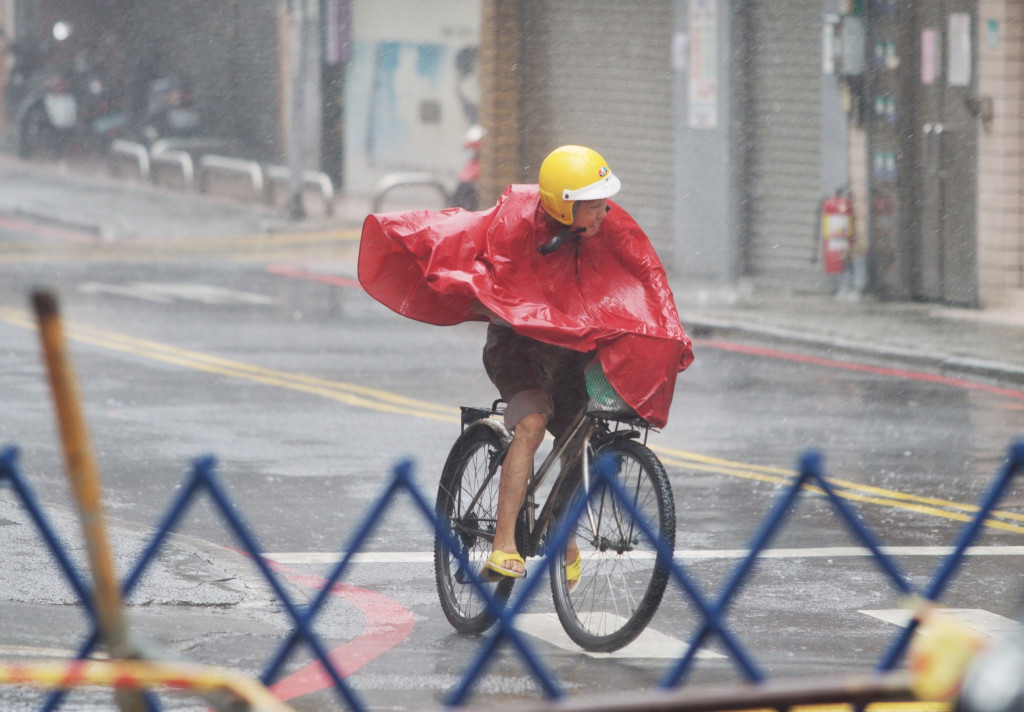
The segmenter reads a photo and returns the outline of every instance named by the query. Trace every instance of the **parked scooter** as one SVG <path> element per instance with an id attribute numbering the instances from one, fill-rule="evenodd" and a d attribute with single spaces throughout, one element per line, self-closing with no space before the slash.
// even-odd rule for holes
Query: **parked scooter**
<path id="1" fill-rule="evenodd" d="M 202 117 L 194 102 L 190 86 L 181 76 L 169 75 L 156 79 L 148 85 L 144 114 L 140 117 L 136 133 L 139 140 L 150 147 L 160 139 L 193 137 L 198 135 L 202 129 Z"/>
<path id="2" fill-rule="evenodd" d="M 480 169 L 480 150 L 485 131 L 479 124 L 474 124 L 467 132 L 464 139 L 463 147 L 471 152 L 470 158 L 460 170 L 457 176 L 458 183 L 451 200 L 452 207 L 459 207 L 468 210 L 476 210 L 478 206 L 477 184 L 479 179 Z"/>
<path id="3" fill-rule="evenodd" d="M 84 142 L 100 152 L 105 151 L 112 140 L 126 135 L 130 125 L 130 117 L 124 106 L 124 93 L 116 91 L 101 68 L 92 62 L 84 51 L 75 55 L 71 77 L 72 91 L 78 103 L 79 113 L 79 126 Z"/>
<path id="4" fill-rule="evenodd" d="M 47 37 L 39 42 L 21 41 L 13 43 L 9 49 L 16 59 L 5 92 L 5 100 L 12 118 L 9 129 L 20 157 L 27 158 L 39 152 L 61 153 L 72 136 L 78 121 L 78 102 L 73 93 L 69 74 L 56 67 L 47 66 L 55 47 Z M 61 43 L 71 35 L 71 25 L 59 21 L 52 27 L 52 42 Z"/>

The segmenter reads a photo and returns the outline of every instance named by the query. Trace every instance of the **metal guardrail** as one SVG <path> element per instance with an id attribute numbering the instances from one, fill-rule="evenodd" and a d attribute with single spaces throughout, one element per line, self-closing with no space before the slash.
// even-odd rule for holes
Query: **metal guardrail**
<path id="1" fill-rule="evenodd" d="M 199 160 L 199 175 L 198 188 L 200 192 L 205 192 L 208 187 L 208 179 L 211 174 L 217 173 L 246 176 L 250 183 L 254 197 L 260 200 L 264 199 L 266 195 L 266 187 L 263 168 L 257 161 L 229 157 L 212 154 L 203 154 Z"/>
<path id="2" fill-rule="evenodd" d="M 444 183 L 434 174 L 427 172 L 401 172 L 384 175 L 375 185 L 372 198 L 372 212 L 376 213 L 380 211 L 387 194 L 400 187 L 417 186 L 425 186 L 437 190 L 440 194 L 445 205 L 450 202 L 450 194 Z"/>
<path id="3" fill-rule="evenodd" d="M 166 148 L 158 151 L 154 149 L 151 153 L 151 163 L 154 165 L 158 164 L 175 166 L 179 168 L 182 176 L 183 186 L 186 190 L 190 191 L 194 190 L 196 186 L 194 162 L 191 155 L 188 151 L 177 149 Z"/>
<path id="4" fill-rule="evenodd" d="M 496 619 L 494 635 L 486 636 L 460 684 L 446 702 L 452 705 L 463 705 L 499 647 L 506 643 L 516 650 L 546 696 L 555 702 L 539 709 L 643 710 L 741 709 L 769 706 L 781 709 L 807 700 L 857 703 L 902 697 L 908 693 L 905 679 L 890 672 L 904 654 L 919 619 L 898 634 L 871 677 L 849 688 L 838 682 L 804 686 L 769 681 L 737 635 L 727 625 L 723 617 L 753 568 L 754 562 L 785 523 L 800 494 L 810 488 L 823 493 L 852 534 L 872 554 L 873 560 L 899 591 L 937 603 L 970 547 L 1016 475 L 1024 473 L 1024 440 L 1011 445 L 1007 459 L 979 503 L 977 511 L 960 532 L 952 551 L 943 559 L 926 587 L 917 591 L 854 510 L 835 490 L 823 471 L 821 454 L 811 450 L 800 458 L 797 476 L 783 489 L 754 536 L 749 549 L 714 599 L 703 592 L 684 565 L 670 559 L 670 574 L 701 616 L 684 654 L 671 667 L 660 683 L 664 692 L 680 686 L 698 651 L 716 634 L 752 686 L 735 688 L 731 700 L 725 692 L 682 691 L 624 698 L 567 702 L 556 680 L 513 623 L 538 588 L 543 576 L 528 577 L 516 588 L 516 596 L 503 609 L 490 596 L 450 534 L 438 521 L 432 506 L 414 482 L 410 461 L 397 466 L 382 494 L 364 516 L 318 594 L 308 606 L 298 607 L 289 597 L 268 566 L 252 531 L 216 476 L 213 457 L 198 459 L 157 527 L 153 537 L 122 584 L 122 597 L 128 597 L 168 536 L 198 496 L 207 495 L 282 604 L 293 628 L 260 676 L 265 686 L 275 679 L 300 643 L 305 643 L 323 666 L 342 702 L 354 710 L 367 709 L 331 661 L 312 624 L 333 587 L 343 578 L 355 555 L 363 549 L 376 526 L 397 497 L 406 493 L 439 537 L 458 557 Z M 91 636 L 78 648 L 78 658 L 86 658 L 99 641 L 99 625 L 86 588 L 18 468 L 16 448 L 0 451 L 0 482 L 10 482 L 61 570 L 67 577 L 94 625 Z M 549 551 L 556 552 L 564 545 L 586 502 L 579 500 L 555 532 Z M 634 511 L 633 502 L 599 463 L 594 487 L 611 489 L 614 497 L 627 509 Z M 645 537 L 654 543 L 663 557 L 671 554 L 642 518 L 636 519 Z M 54 709 L 60 697 L 51 697 L 44 709 Z M 537 570 L 544 570 L 551 562 L 545 559 Z"/>
<path id="5" fill-rule="evenodd" d="M 216 173 L 246 178 L 251 186 L 252 196 L 259 200 L 266 200 L 270 182 L 288 182 L 292 179 L 290 167 L 272 164 L 265 166 L 257 161 L 221 155 L 212 151 L 224 150 L 228 145 L 224 140 L 212 138 L 169 138 L 156 141 L 149 149 L 142 143 L 120 139 L 113 141 L 110 147 L 111 160 L 129 158 L 135 166 L 141 179 L 147 181 L 155 181 L 155 167 L 159 165 L 175 167 L 179 170 L 185 190 L 207 191 L 209 176 Z M 334 212 L 335 191 L 332 179 L 324 172 L 303 169 L 300 177 L 302 185 L 314 188 L 319 192 L 328 216 Z"/>
<path id="6" fill-rule="evenodd" d="M 136 142 L 119 139 L 112 141 L 109 149 L 112 158 L 128 157 L 134 161 L 140 177 L 144 180 L 149 181 L 151 175 L 149 151 L 143 144 Z"/>
<path id="7" fill-rule="evenodd" d="M 231 153 L 232 147 L 232 142 L 224 138 L 195 136 L 191 137 L 184 136 L 180 137 L 169 137 L 155 140 L 150 148 L 151 154 L 161 153 L 168 150 L 182 150 L 194 155 L 199 155 L 208 153 L 219 154 Z"/>
<path id="8" fill-rule="evenodd" d="M 333 182 L 325 172 L 305 170 L 301 174 L 301 180 L 304 185 L 312 186 L 318 190 L 322 198 L 327 214 L 332 216 L 334 209 L 334 200 L 335 196 Z M 283 183 L 291 182 L 292 172 L 289 167 L 278 165 L 267 165 L 266 174 L 270 180 Z"/>

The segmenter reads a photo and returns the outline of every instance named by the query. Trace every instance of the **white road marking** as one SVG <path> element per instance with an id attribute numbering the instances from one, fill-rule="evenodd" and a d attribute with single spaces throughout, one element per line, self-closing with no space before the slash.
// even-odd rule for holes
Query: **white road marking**
<path id="1" fill-rule="evenodd" d="M 982 609 L 963 609 L 941 608 L 936 610 L 936 614 L 944 616 L 961 624 L 978 634 L 990 638 L 1000 638 L 1019 627 L 1018 621 Z M 907 609 L 885 609 L 881 610 L 862 610 L 858 612 L 901 627 L 907 627 L 912 616 L 912 612 Z"/>
<path id="2" fill-rule="evenodd" d="M 870 551 L 861 547 L 825 547 L 827 548 L 769 549 L 760 553 L 759 558 L 772 559 L 816 558 L 853 558 L 870 556 Z M 420 564 L 433 562 L 433 553 L 429 551 L 410 552 L 361 552 L 354 555 L 351 562 L 377 564 L 388 563 Z M 266 558 L 282 564 L 332 564 L 341 560 L 341 554 L 337 552 L 279 552 L 263 554 Z M 742 558 L 748 554 L 748 550 L 738 549 L 724 550 L 684 550 L 675 552 L 675 559 L 680 561 Z M 953 551 L 953 547 L 881 547 L 883 553 L 893 556 L 921 556 L 938 557 L 945 556 Z M 972 556 L 1024 556 L 1024 546 L 978 546 L 968 548 L 964 554 Z M 654 558 L 653 552 L 640 552 L 632 554 L 634 558 Z"/>
<path id="3" fill-rule="evenodd" d="M 621 659 L 678 659 L 686 649 L 686 643 L 648 628 L 633 643 L 614 653 L 594 653 L 583 651 L 568 637 L 554 613 L 540 614 L 521 614 L 516 618 L 515 627 L 524 633 L 571 652 L 583 652 L 591 657 Z M 943 615 L 950 616 L 979 634 L 991 638 L 999 637 L 1019 626 L 1015 620 L 981 609 L 941 609 Z M 794 549 L 769 549 L 761 552 L 760 557 L 775 559 L 868 557 L 871 553 L 863 547 L 827 547 Z M 352 557 L 352 563 L 368 564 L 432 564 L 433 551 L 410 552 L 359 552 Z M 263 554 L 265 558 L 283 564 L 313 564 L 330 565 L 340 561 L 341 554 L 334 552 L 280 552 Z M 743 558 L 748 554 L 747 550 L 732 549 L 728 550 L 694 550 L 676 551 L 675 558 L 681 561 Z M 886 554 L 894 556 L 916 556 L 939 557 L 949 555 L 954 547 L 881 547 Z M 978 546 L 968 548 L 964 554 L 974 556 L 1024 556 L 1024 546 Z M 912 614 L 906 609 L 862 610 L 858 612 L 905 628 Z M 700 649 L 696 656 L 703 658 L 721 658 L 726 656 Z"/>
<path id="4" fill-rule="evenodd" d="M 433 551 L 428 551 L 416 552 L 375 552 L 355 553 L 352 558 L 352 563 L 369 563 L 373 564 L 394 563 L 414 564 L 433 563 Z M 280 553 L 264 553 L 263 557 L 281 564 L 335 564 L 341 560 L 343 554 L 335 552 L 284 552 Z"/>
<path id="5" fill-rule="evenodd" d="M 264 295 L 228 289 L 218 286 L 189 283 L 161 283 L 139 282 L 123 285 L 94 282 L 86 282 L 78 286 L 79 291 L 86 294 L 111 294 L 139 299 L 159 303 L 172 303 L 176 301 L 192 301 L 214 305 L 237 304 L 253 304 L 264 305 L 273 303 L 273 299 Z"/>
<path id="6" fill-rule="evenodd" d="M 514 623 L 517 630 L 568 651 L 575 653 L 582 652 L 591 657 L 613 659 L 679 659 L 688 647 L 681 641 L 649 628 L 645 629 L 634 642 L 617 651 L 610 653 L 599 653 L 584 651 L 566 634 L 555 613 L 537 614 L 524 614 L 516 617 Z M 697 654 L 697 658 L 720 659 L 726 656 L 711 651 L 701 650 Z"/>

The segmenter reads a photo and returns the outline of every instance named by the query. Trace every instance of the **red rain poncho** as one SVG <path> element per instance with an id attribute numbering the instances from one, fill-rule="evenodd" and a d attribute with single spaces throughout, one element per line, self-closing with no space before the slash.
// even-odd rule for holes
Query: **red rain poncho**
<path id="1" fill-rule="evenodd" d="M 537 185 L 511 185 L 492 209 L 476 213 L 454 208 L 439 212 L 423 210 L 367 216 L 362 229 L 358 268 L 359 281 L 370 295 L 399 314 L 431 324 L 448 325 L 486 318 L 472 311 L 478 301 L 524 336 L 578 351 L 596 351 L 610 383 L 639 415 L 660 428 L 666 423 L 677 374 L 693 361 L 691 342 L 681 326 L 663 266 L 642 229 L 623 209 L 609 201 L 610 210 L 596 236 L 568 240 L 548 256 L 537 251 L 561 226 L 547 215 L 540 205 Z"/>

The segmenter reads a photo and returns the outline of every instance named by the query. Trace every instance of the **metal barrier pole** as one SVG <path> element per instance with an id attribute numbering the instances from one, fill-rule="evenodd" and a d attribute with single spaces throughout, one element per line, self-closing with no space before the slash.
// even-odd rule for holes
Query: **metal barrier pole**
<path id="1" fill-rule="evenodd" d="M 99 474 L 88 443 L 87 431 L 72 370 L 68 361 L 56 297 L 50 292 L 38 291 L 33 294 L 33 303 L 39 325 L 39 331 L 57 416 L 69 479 L 79 512 L 89 561 L 94 580 L 94 599 L 100 629 L 112 656 L 125 659 L 134 657 L 136 653 L 129 641 L 121 604 L 121 599 L 102 509 Z M 138 692 L 116 696 L 118 705 L 125 712 L 148 710 L 150 706 Z"/>
<path id="2" fill-rule="evenodd" d="M 802 681 L 776 682 L 771 681 L 745 686 L 712 686 L 687 690 L 675 690 L 582 697 L 515 707 L 516 712 L 691 712 L 715 712 L 770 709 L 785 710 L 802 705 L 844 704 L 865 705 L 875 702 L 903 702 L 916 700 L 910 689 L 908 674 L 902 673 L 891 673 L 886 675 L 857 676 L 832 680 L 808 682 Z"/>
<path id="3" fill-rule="evenodd" d="M 99 473 L 91 452 L 75 380 L 66 349 L 56 296 L 46 290 L 33 293 L 33 303 L 39 326 L 39 333 L 56 410 L 69 479 L 79 512 L 89 561 L 94 580 L 93 596 L 98 630 L 120 670 L 132 670 L 143 682 L 125 686 L 117 685 L 121 677 L 112 676 L 116 702 L 123 712 L 148 712 L 156 702 L 140 691 L 147 673 L 159 676 L 160 671 L 187 664 L 143 662 L 145 651 L 131 640 L 123 612 L 121 591 L 113 563 L 102 505 Z M 200 685 L 199 694 L 210 693 L 210 702 L 218 709 L 234 709 L 237 698 L 220 700 L 216 692 Z M 70 664 L 72 672 L 67 679 L 75 679 L 74 671 L 93 664 L 78 659 Z M 288 602 L 278 585 L 274 590 L 284 602 Z M 200 671 L 199 666 L 191 665 L 183 669 Z M 97 668 L 97 676 L 103 678 L 103 669 Z M 252 680 L 250 686 L 260 684 Z"/>

